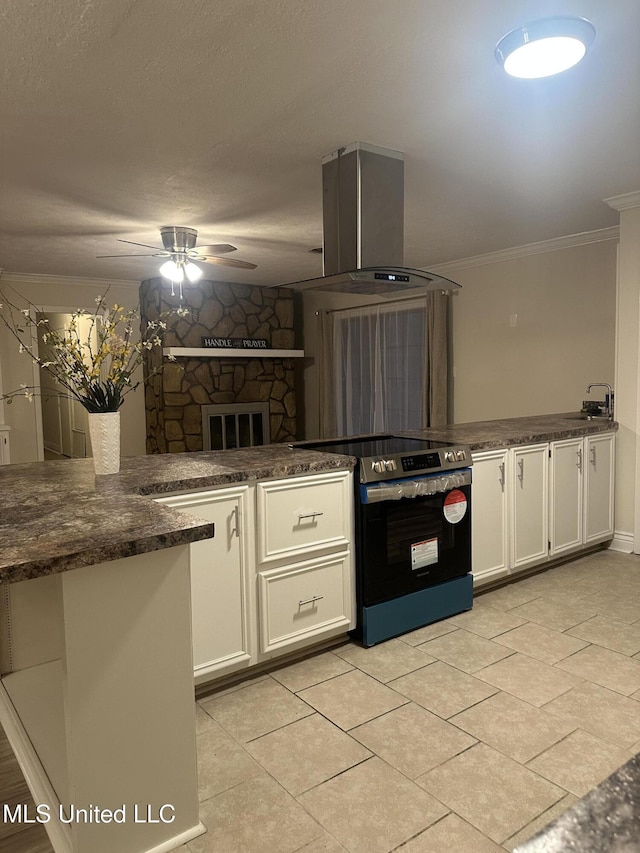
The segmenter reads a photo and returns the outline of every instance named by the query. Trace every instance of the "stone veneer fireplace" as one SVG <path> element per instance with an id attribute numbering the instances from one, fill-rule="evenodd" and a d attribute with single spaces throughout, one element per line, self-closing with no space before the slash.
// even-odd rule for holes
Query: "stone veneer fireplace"
<path id="1" fill-rule="evenodd" d="M 246 354 L 246 349 L 221 357 L 203 354 L 179 356 L 176 362 L 168 362 L 157 347 L 145 354 L 147 453 L 198 451 L 203 449 L 203 407 L 220 406 L 255 403 L 268 405 L 270 442 L 285 442 L 296 438 L 296 402 L 293 359 L 280 356 Z M 264 339 L 269 349 L 290 350 L 295 346 L 293 296 L 290 291 L 239 284 L 207 281 L 184 287 L 184 301 L 172 296 L 165 279 L 155 278 L 142 282 L 140 289 L 140 306 L 142 322 L 156 319 L 159 314 L 183 305 L 191 312 L 189 317 L 169 316 L 163 338 L 164 347 L 201 348 L 203 337 Z"/>

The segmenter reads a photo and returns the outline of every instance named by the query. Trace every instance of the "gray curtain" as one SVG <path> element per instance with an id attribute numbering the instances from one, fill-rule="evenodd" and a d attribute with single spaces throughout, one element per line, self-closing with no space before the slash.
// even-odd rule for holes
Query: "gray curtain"
<path id="1" fill-rule="evenodd" d="M 419 300 L 402 300 L 340 311 L 322 312 L 320 316 L 321 366 L 319 377 L 320 424 L 322 437 L 438 426 L 447 423 L 448 355 L 448 296 L 434 292 Z"/>

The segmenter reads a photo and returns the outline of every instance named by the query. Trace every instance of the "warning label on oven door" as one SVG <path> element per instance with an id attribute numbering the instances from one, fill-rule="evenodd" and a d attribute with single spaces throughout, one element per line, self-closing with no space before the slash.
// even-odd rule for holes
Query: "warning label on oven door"
<path id="1" fill-rule="evenodd" d="M 438 562 L 438 537 L 416 543 L 411 545 L 411 565 L 413 571 Z"/>
<path id="2" fill-rule="evenodd" d="M 443 507 L 443 512 L 446 520 L 451 524 L 455 524 L 461 521 L 465 516 L 467 509 L 467 500 L 465 494 L 459 489 L 454 489 L 445 497 Z"/>

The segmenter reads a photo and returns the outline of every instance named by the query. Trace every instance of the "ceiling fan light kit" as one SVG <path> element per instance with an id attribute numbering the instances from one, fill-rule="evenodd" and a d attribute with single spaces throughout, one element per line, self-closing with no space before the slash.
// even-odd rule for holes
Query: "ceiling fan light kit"
<path id="1" fill-rule="evenodd" d="M 507 73 L 517 78 L 532 79 L 546 77 L 560 73 L 576 65 L 584 56 L 595 37 L 595 28 L 587 19 L 576 17 L 554 17 L 536 21 L 517 28 L 506 34 L 498 43 L 495 49 L 495 58 Z"/>
<path id="2" fill-rule="evenodd" d="M 236 247 L 229 244 L 215 244 L 196 247 L 197 229 L 174 226 L 164 226 L 159 229 L 164 248 L 161 248 L 126 240 L 118 241 L 154 250 L 149 253 L 140 253 L 128 255 L 97 256 L 101 258 L 130 257 L 158 257 L 167 259 L 159 268 L 160 274 L 171 282 L 171 294 L 175 295 L 174 284 L 180 284 L 180 298 L 182 298 L 182 285 L 186 278 L 190 283 L 194 283 L 202 277 L 204 271 L 193 261 L 244 269 L 255 269 L 257 265 L 249 262 L 231 258 L 219 257 L 225 254 L 236 251 Z"/>

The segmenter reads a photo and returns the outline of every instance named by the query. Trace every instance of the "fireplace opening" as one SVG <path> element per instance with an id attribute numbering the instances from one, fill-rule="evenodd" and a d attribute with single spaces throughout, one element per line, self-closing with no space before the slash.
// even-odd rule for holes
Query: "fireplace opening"
<path id="1" fill-rule="evenodd" d="M 202 405 L 203 450 L 222 450 L 263 445 L 270 443 L 269 416 L 269 403 L 255 403 L 220 405 Z"/>

